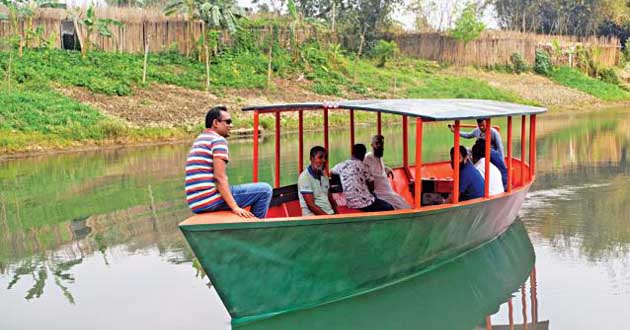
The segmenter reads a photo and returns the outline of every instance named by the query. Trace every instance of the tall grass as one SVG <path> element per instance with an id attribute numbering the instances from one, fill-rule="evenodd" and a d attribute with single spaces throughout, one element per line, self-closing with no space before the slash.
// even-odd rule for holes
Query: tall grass
<path id="1" fill-rule="evenodd" d="M 562 85 L 576 89 L 592 95 L 603 100 L 610 101 L 630 100 L 630 92 L 621 88 L 617 85 L 612 84 L 596 79 L 589 77 L 578 70 L 563 66 L 552 71 L 549 75 L 550 79 Z"/>

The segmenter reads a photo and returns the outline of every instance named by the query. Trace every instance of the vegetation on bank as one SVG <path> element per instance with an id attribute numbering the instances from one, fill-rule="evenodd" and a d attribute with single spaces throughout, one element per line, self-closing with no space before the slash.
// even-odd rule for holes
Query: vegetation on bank
<path id="1" fill-rule="evenodd" d="M 474 78 L 448 75 L 443 64 L 398 56 L 398 48 L 394 42 L 380 41 L 357 59 L 361 53 L 343 49 L 337 44 L 322 45 L 312 39 L 295 49 L 288 49 L 271 40 L 267 50 L 257 46 L 254 37 L 244 32 L 235 32 L 236 42 L 213 57 L 208 67 L 196 59 L 173 52 L 151 54 L 147 60 L 146 82 L 143 82 L 144 55 L 93 52 L 84 58 L 80 52 L 54 49 L 24 49 L 22 58 L 15 55 L 16 49 L 0 52 L 0 88 L 4 91 L 0 97 L 0 151 L 21 151 L 40 148 L 48 149 L 84 144 L 170 139 L 193 136 L 202 126 L 188 127 L 180 123 L 174 123 L 177 128 L 152 128 L 138 127 L 122 120 L 106 116 L 99 111 L 61 94 L 58 90 L 65 87 L 81 87 L 94 93 L 113 97 L 128 96 L 142 89 L 153 88 L 154 84 L 167 84 L 193 90 L 207 90 L 222 99 L 239 103 L 243 100 L 227 93 L 228 89 L 260 90 L 280 92 L 275 83 L 280 80 L 307 81 L 298 85 L 326 98 L 471 98 L 496 100 L 536 105 L 533 101 L 523 99 L 511 92 L 494 87 L 483 81 Z M 593 79 L 575 69 L 553 67 L 550 60 L 528 67 L 519 56 L 514 55 L 512 64 L 503 69 L 516 73 L 532 70 L 547 76 L 557 83 L 587 92 L 603 100 L 630 100 L 630 93 L 614 83 L 614 79 Z M 297 126 L 297 118 L 283 115 L 283 127 L 294 130 Z M 308 117 L 306 129 L 321 127 L 322 116 Z M 348 117 L 332 112 L 330 125 L 343 125 Z M 246 116 L 237 120 L 238 128 L 251 128 L 252 119 Z M 261 125 L 267 129 L 273 129 L 273 117 L 263 115 Z M 374 121 L 371 115 L 358 112 L 357 121 Z"/>

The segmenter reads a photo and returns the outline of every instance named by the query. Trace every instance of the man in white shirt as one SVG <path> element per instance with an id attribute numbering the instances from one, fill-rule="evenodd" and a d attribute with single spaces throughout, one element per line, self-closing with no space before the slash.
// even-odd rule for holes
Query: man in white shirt
<path id="1" fill-rule="evenodd" d="M 502 182 L 501 172 L 494 164 L 490 163 L 489 166 L 490 175 L 489 192 L 490 196 L 503 193 L 504 189 Z M 475 168 L 480 172 L 481 176 L 485 179 L 485 146 L 477 143 L 472 147 L 472 155 Z"/>
<path id="2" fill-rule="evenodd" d="M 388 179 L 388 176 L 393 174 L 392 170 L 384 165 L 383 157 L 384 149 L 384 137 L 380 135 L 373 136 L 371 145 L 373 150 L 372 152 L 367 153 L 363 162 L 367 167 L 374 180 L 374 193 L 376 197 L 385 201 L 392 205 L 396 209 L 409 209 L 410 205 L 397 193 L 392 188 Z"/>

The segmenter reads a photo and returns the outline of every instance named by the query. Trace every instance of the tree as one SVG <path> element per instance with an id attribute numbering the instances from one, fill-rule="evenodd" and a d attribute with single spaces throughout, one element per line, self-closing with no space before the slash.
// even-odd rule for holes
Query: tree
<path id="1" fill-rule="evenodd" d="M 36 12 L 40 8 L 58 8 L 62 6 L 55 0 L 0 0 L 0 4 L 4 5 L 8 10 L 8 14 L 4 14 L 0 15 L 0 20 L 8 20 L 14 33 L 14 37 L 18 40 L 18 53 L 19 57 L 22 57 L 23 49 L 25 47 L 29 47 L 31 38 L 37 31 L 33 27 L 33 18 Z M 26 25 L 23 31 L 20 31 L 19 26 L 19 21 L 25 21 Z"/>
<path id="2" fill-rule="evenodd" d="M 477 7 L 475 3 L 471 3 L 464 9 L 460 17 L 456 20 L 454 28 L 449 31 L 449 34 L 454 38 L 465 43 L 467 43 L 478 38 L 485 28 L 485 24 L 479 20 L 477 12 Z"/>
<path id="3" fill-rule="evenodd" d="M 195 38 L 194 31 L 191 23 L 195 20 L 203 20 L 206 26 L 211 30 L 221 29 L 224 28 L 231 32 L 235 32 L 238 26 L 238 20 L 245 16 L 244 10 L 236 4 L 235 0 L 172 0 L 164 7 L 163 12 L 168 16 L 176 14 L 184 14 L 188 22 L 188 32 L 191 39 L 191 44 L 195 45 Z M 207 36 L 203 36 L 204 42 Z"/>
<path id="4" fill-rule="evenodd" d="M 92 2 L 88 7 L 84 18 L 81 11 L 77 8 L 75 13 L 71 14 L 77 22 L 79 24 L 85 26 L 86 34 L 80 38 L 81 44 L 81 49 L 82 57 L 86 58 L 92 46 L 95 46 L 92 40 L 92 35 L 97 34 L 103 37 L 109 38 L 113 35 L 110 29 L 110 26 L 123 26 L 124 24 L 118 20 L 98 18 L 95 11 L 95 7 Z"/>

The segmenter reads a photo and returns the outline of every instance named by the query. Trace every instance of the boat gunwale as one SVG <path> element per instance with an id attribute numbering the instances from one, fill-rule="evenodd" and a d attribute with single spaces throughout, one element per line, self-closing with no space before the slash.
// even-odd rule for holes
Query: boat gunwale
<path id="1" fill-rule="evenodd" d="M 414 217 L 419 214 L 437 214 L 450 211 L 450 210 L 461 207 L 468 207 L 477 204 L 514 195 L 519 193 L 523 190 L 529 189 L 535 180 L 535 176 L 531 180 L 524 185 L 514 188 L 511 193 L 506 192 L 488 197 L 483 197 L 459 202 L 455 204 L 451 203 L 428 206 L 417 209 L 371 212 L 337 214 L 326 216 L 306 216 L 263 219 L 244 220 L 228 211 L 213 212 L 202 215 L 216 214 L 222 216 L 229 216 L 241 221 L 213 223 L 215 222 L 198 222 L 194 223 L 196 216 L 191 217 L 183 221 L 178 225 L 182 231 L 190 231 L 192 232 L 214 230 L 249 229 L 298 226 L 307 225 L 318 225 L 334 223 L 344 223 L 383 220 L 388 220 L 394 216 L 398 219 L 402 217 L 407 218 Z"/>

